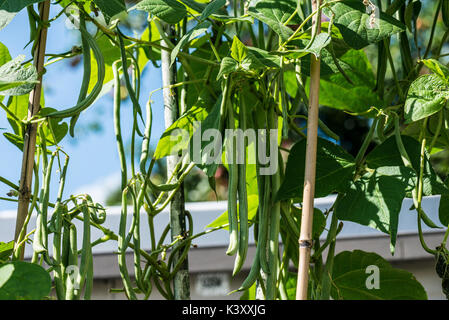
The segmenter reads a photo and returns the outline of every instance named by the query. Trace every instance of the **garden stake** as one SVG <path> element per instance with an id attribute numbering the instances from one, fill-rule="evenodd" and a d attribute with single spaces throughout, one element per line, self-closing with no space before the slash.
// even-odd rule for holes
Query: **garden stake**
<path id="1" fill-rule="evenodd" d="M 24 144 L 22 164 L 19 192 L 19 197 L 16 224 L 15 233 L 15 240 L 17 240 L 23 227 L 28 211 L 31 194 L 31 188 L 35 154 L 37 130 L 38 123 L 31 123 L 26 126 L 24 134 Z M 39 112 L 42 86 L 42 75 L 45 56 L 45 52 L 47 36 L 47 27 L 43 25 L 38 36 L 36 49 L 34 52 L 34 64 L 39 75 L 37 80 L 39 81 L 31 92 L 29 98 L 28 119 L 30 119 Z M 50 1 L 46 1 L 39 5 L 40 17 L 42 21 L 48 21 L 49 13 Z M 24 247 L 19 254 L 21 260 L 24 256 Z"/>
<path id="2" fill-rule="evenodd" d="M 299 257 L 297 286 L 296 297 L 297 300 L 307 300 L 308 276 L 310 257 L 312 242 L 312 228 L 313 218 L 314 200 L 316 165 L 317 136 L 318 124 L 319 95 L 320 77 L 320 59 L 311 54 L 311 68 L 310 101 L 308 113 L 307 138 L 305 172 L 301 228 L 299 242 Z M 318 35 L 321 30 L 321 13 L 320 11 L 313 17 L 312 24 L 312 28 L 316 28 Z M 321 0 L 312 0 L 313 11 L 317 10 L 321 4 Z"/>
<path id="3" fill-rule="evenodd" d="M 170 65 L 170 52 L 166 51 L 161 51 L 162 77 L 165 125 L 167 129 L 174 123 L 179 116 L 178 104 L 177 101 L 176 88 L 171 88 L 172 85 L 176 83 L 176 64 Z M 185 235 L 186 228 L 185 224 L 184 189 L 182 185 L 173 197 L 170 204 L 170 221 L 172 242 L 178 237 Z M 175 300 L 186 300 L 190 299 L 190 281 L 188 267 L 188 259 L 186 258 L 175 275 L 173 281 L 174 296 Z M 167 159 L 167 175 L 169 178 L 177 165 L 178 156 L 169 156 Z M 173 262 L 175 266 L 181 258 L 182 252 L 177 252 Z M 170 26 L 166 26 L 169 36 L 174 36 L 174 29 Z M 173 249 L 184 244 L 184 241 L 179 241 L 173 248 Z M 163 46 L 168 46 L 164 39 L 161 42 Z M 176 175 L 173 182 L 176 182 L 178 177 Z"/>

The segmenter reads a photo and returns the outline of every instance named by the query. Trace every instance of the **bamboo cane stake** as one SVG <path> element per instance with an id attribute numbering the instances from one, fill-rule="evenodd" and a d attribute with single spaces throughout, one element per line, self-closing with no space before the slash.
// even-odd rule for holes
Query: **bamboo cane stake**
<path id="1" fill-rule="evenodd" d="M 26 125 L 24 136 L 24 144 L 22 164 L 19 192 L 18 206 L 15 233 L 15 241 L 17 241 L 24 225 L 24 222 L 28 213 L 28 209 L 31 196 L 31 190 L 35 153 L 36 146 L 37 124 L 33 123 Z M 42 75 L 44 63 L 47 38 L 47 27 L 43 25 L 38 36 L 36 48 L 34 55 L 34 64 L 39 75 L 37 84 L 31 92 L 29 96 L 28 119 L 30 119 L 39 112 L 42 87 Z M 45 22 L 49 20 L 50 0 L 39 4 L 39 9 L 40 19 Z M 25 249 L 23 248 L 20 254 L 21 259 L 23 259 Z"/>
<path id="2" fill-rule="evenodd" d="M 316 164 L 317 138 L 318 122 L 319 96 L 320 72 L 320 60 L 311 54 L 311 71 L 310 100 L 308 114 L 305 174 L 301 226 L 299 242 L 299 265 L 297 283 L 296 300 L 307 300 L 308 280 L 308 275 L 312 242 L 312 230 L 314 203 Z M 313 17 L 312 24 L 312 28 L 316 28 L 318 35 L 321 31 L 321 12 L 319 12 Z M 316 11 L 321 4 L 321 0 L 312 0 L 312 10 Z"/>
<path id="3" fill-rule="evenodd" d="M 161 56 L 163 92 L 165 125 L 167 129 L 179 118 L 179 113 L 177 89 L 171 86 L 176 83 L 176 75 L 177 73 L 176 64 L 170 65 L 170 51 L 162 51 Z M 184 197 L 184 189 L 182 184 L 171 201 L 170 206 L 170 220 L 171 236 L 174 242 L 179 236 L 183 237 L 186 233 Z M 173 282 L 174 296 L 175 300 L 186 300 L 190 299 L 190 280 L 187 257 L 186 257 L 181 266 L 174 276 Z M 167 159 L 167 176 L 171 176 L 179 160 L 177 156 L 169 156 Z M 173 27 L 168 25 L 164 26 L 167 31 L 167 35 L 171 37 L 175 35 Z M 178 250 L 174 259 L 174 265 L 176 265 L 182 254 L 182 250 Z M 177 246 L 184 245 L 183 241 L 178 241 L 173 250 Z M 163 40 L 160 42 L 165 46 L 169 45 Z M 176 182 L 176 178 L 172 182 Z"/>

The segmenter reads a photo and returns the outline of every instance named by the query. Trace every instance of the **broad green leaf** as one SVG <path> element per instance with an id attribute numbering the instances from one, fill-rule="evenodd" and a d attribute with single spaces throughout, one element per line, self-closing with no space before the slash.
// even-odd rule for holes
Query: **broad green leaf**
<path id="1" fill-rule="evenodd" d="M 68 124 L 65 122 L 61 122 L 61 119 L 52 118 L 48 121 L 50 121 L 50 127 L 47 122 L 43 127 L 43 132 L 45 136 L 46 142 L 48 146 L 56 145 L 67 135 L 68 131 Z M 43 116 L 57 111 L 56 109 L 45 107 L 40 110 L 39 115 Z M 41 143 L 40 137 L 38 137 L 37 142 L 38 144 Z"/>
<path id="2" fill-rule="evenodd" d="M 217 75 L 217 80 L 218 80 L 224 76 L 229 74 L 237 70 L 239 66 L 237 61 L 229 57 L 224 57 L 221 62 L 220 67 L 220 69 Z"/>
<path id="3" fill-rule="evenodd" d="M 427 295 L 423 287 L 412 274 L 404 270 L 394 268 L 384 259 L 375 253 L 371 253 L 358 250 L 352 251 L 345 251 L 336 255 L 334 259 L 332 274 L 332 299 L 338 300 L 427 300 Z M 371 284 L 370 275 L 375 276 L 369 267 L 373 268 L 378 268 L 379 272 L 378 276 L 379 284 L 378 288 L 368 289 L 367 284 Z"/>
<path id="4" fill-rule="evenodd" d="M 32 4 L 37 3 L 44 1 L 45 0 L 0 0 L 0 30 L 10 23 L 17 13 L 26 7 Z"/>
<path id="5" fill-rule="evenodd" d="M 222 99 L 222 95 L 220 95 L 209 113 L 205 119 L 199 123 L 200 127 L 198 128 L 194 128 L 193 134 L 190 140 L 190 149 L 191 161 L 196 162 L 197 166 L 201 168 L 206 173 L 208 177 L 213 177 L 218 167 L 217 161 L 213 161 L 213 159 L 220 159 L 222 151 L 221 147 L 223 143 L 223 137 L 217 141 L 216 141 L 211 137 L 208 138 L 211 140 L 203 140 L 204 133 L 209 130 L 215 130 L 212 132 L 222 132 L 222 128 L 220 128 L 220 124 L 221 116 L 220 112 Z M 204 151 L 208 150 L 208 146 L 213 147 L 220 147 L 218 148 L 213 148 L 210 150 L 220 149 L 219 154 L 212 154 Z"/>
<path id="6" fill-rule="evenodd" d="M 319 238 L 320 236 L 323 232 L 326 226 L 326 218 L 320 209 L 314 208 L 313 215 L 312 234 L 312 238 L 315 239 Z M 295 206 L 291 207 L 291 213 L 296 221 L 297 221 L 298 229 L 301 224 L 302 213 L 302 209 Z"/>
<path id="7" fill-rule="evenodd" d="M 449 88 L 447 83 L 436 74 L 427 74 L 419 77 L 412 83 L 407 94 L 407 98 L 404 106 L 406 123 L 410 123 L 427 117 L 441 110 L 447 102 L 449 98 Z"/>
<path id="8" fill-rule="evenodd" d="M 8 49 L 4 44 L 0 42 L 0 66 L 5 64 L 6 63 L 11 60 L 11 57 Z"/>
<path id="9" fill-rule="evenodd" d="M 134 7 L 132 9 L 142 10 L 152 14 L 167 23 L 175 24 L 182 20 L 186 16 L 187 12 L 186 7 L 178 1 L 174 0 L 143 0 Z"/>
<path id="10" fill-rule="evenodd" d="M 154 22 L 150 21 L 148 26 L 145 30 L 141 36 L 141 40 L 152 42 L 160 41 L 161 37 L 157 28 Z M 157 61 L 161 59 L 160 49 L 154 48 L 150 46 L 146 46 L 142 48 L 142 49 L 145 54 L 145 56 L 149 59 L 153 61 L 153 64 Z M 139 57 L 140 59 L 140 54 Z"/>
<path id="11" fill-rule="evenodd" d="M 431 71 L 437 75 L 447 83 L 449 83 L 449 68 L 438 61 L 434 59 L 424 59 L 426 60 L 422 60 L 423 64 Z"/>
<path id="12" fill-rule="evenodd" d="M 256 2 L 255 6 L 249 8 L 249 15 L 261 21 L 269 26 L 272 30 L 278 34 L 282 41 L 286 41 L 293 33 L 292 29 L 284 25 L 295 11 L 297 6 L 297 1 L 293 0 L 261 0 Z M 301 23 L 297 13 L 290 22 L 290 24 L 295 25 Z"/>
<path id="13" fill-rule="evenodd" d="M 23 151 L 24 147 L 24 141 L 22 137 L 18 135 L 9 133 L 3 133 L 4 137 L 11 143 L 17 147 L 20 151 Z"/>
<path id="14" fill-rule="evenodd" d="M 92 0 L 101 11 L 104 15 L 107 22 L 108 21 L 114 16 L 126 10 L 126 8 L 124 0 Z"/>
<path id="15" fill-rule="evenodd" d="M 213 0 L 204 8 L 199 19 L 202 21 L 206 19 L 211 15 L 215 13 L 222 7 L 226 4 L 226 0 Z"/>
<path id="16" fill-rule="evenodd" d="M 237 62 L 242 63 L 242 62 L 247 55 L 247 49 L 245 45 L 239 40 L 237 36 L 234 36 L 233 41 L 231 48 L 231 57 L 235 59 Z"/>
<path id="17" fill-rule="evenodd" d="M 355 113 L 364 113 L 372 107 L 383 108 L 383 103 L 374 91 L 375 83 L 375 77 L 370 63 L 364 51 L 351 49 L 341 56 L 339 60 L 341 66 L 352 83 L 350 83 L 339 71 L 328 76 L 321 77 L 320 86 L 320 104 L 326 106 Z M 309 94 L 309 89 L 310 81 L 308 80 L 306 87 L 306 93 Z"/>
<path id="18" fill-rule="evenodd" d="M 248 219 L 251 226 L 252 224 L 254 219 L 256 215 L 259 203 L 259 199 L 257 194 L 249 194 L 248 197 Z M 206 228 L 214 228 L 223 226 L 228 224 L 229 222 L 228 215 L 228 211 L 226 211 L 222 214 L 216 219 L 208 225 L 207 224 Z M 229 230 L 228 226 L 227 226 L 223 229 Z M 237 205 L 237 212 L 239 212 L 239 208 Z"/>
<path id="19" fill-rule="evenodd" d="M 354 158 L 339 146 L 325 139 L 318 138 L 317 153 L 316 183 L 315 192 L 315 197 L 324 197 L 335 191 L 344 191 L 355 170 Z M 294 198 L 298 198 L 302 199 L 303 193 L 304 177 L 305 169 L 306 139 L 304 139 L 294 145 L 290 151 L 286 168 L 285 177 L 276 196 L 276 200 L 284 200 Z"/>
<path id="20" fill-rule="evenodd" d="M 14 247 L 14 241 L 7 242 L 9 243 L 0 242 L 0 261 L 8 259 L 8 257 L 12 254 Z"/>
<path id="21" fill-rule="evenodd" d="M 194 126 L 194 122 L 203 120 L 207 117 L 208 113 L 206 109 L 198 106 L 193 106 L 182 116 L 171 125 L 162 135 L 157 145 L 154 156 L 155 159 L 160 159 L 166 156 L 176 154 L 181 151 L 187 150 L 190 139 L 195 129 Z"/>
<path id="22" fill-rule="evenodd" d="M 20 64 L 24 61 L 25 57 L 22 55 L 0 66 L 0 95 L 4 96 L 9 95 L 13 96 L 22 95 L 29 93 L 34 87 L 37 82 L 37 72 L 34 66 L 29 65 L 29 66 L 24 67 Z"/>
<path id="23" fill-rule="evenodd" d="M 13 262 L 7 263 L 0 265 L 0 300 L 39 300 L 44 298 L 50 294 L 51 286 L 51 278 L 48 272 L 39 265 L 20 261 Z"/>
<path id="24" fill-rule="evenodd" d="M 373 169 L 384 166 L 402 166 L 404 165 L 396 143 L 395 137 L 393 135 L 371 151 L 366 158 L 366 162 L 369 167 Z M 426 196 L 442 194 L 447 194 L 449 191 L 448 189 L 434 171 L 429 160 L 427 152 L 426 153 L 425 164 L 423 178 L 423 194 Z M 416 140 L 408 136 L 402 135 L 402 141 L 416 173 L 419 173 L 420 164 L 421 144 Z"/>
<path id="25" fill-rule="evenodd" d="M 400 32 L 405 31 L 406 27 L 401 22 L 382 12 L 381 13 L 373 26 L 370 25 L 370 17 L 366 12 L 366 8 L 362 1 L 356 0 L 345 0 L 332 5 L 329 9 L 325 8 L 323 11 L 329 18 L 335 13 L 334 22 L 335 26 L 339 29 L 346 43 L 354 49 L 361 49 L 372 43 L 375 43 Z"/>
<path id="26" fill-rule="evenodd" d="M 265 67 L 270 68 L 280 68 L 280 57 L 275 56 L 264 50 L 256 47 L 247 47 L 248 53 L 246 53 L 258 60 L 260 64 L 261 64 Z"/>
<path id="27" fill-rule="evenodd" d="M 316 58 L 320 58 L 322 50 L 330 44 L 332 39 L 328 33 L 323 32 L 316 36 L 314 40 L 309 47 L 306 47 L 294 50 L 291 50 L 283 52 L 278 52 L 279 54 L 284 55 L 290 58 L 294 59 L 298 59 L 310 53 L 314 54 Z"/>
<path id="28" fill-rule="evenodd" d="M 350 187 L 340 199 L 336 201 L 335 210 L 338 219 L 349 221 L 374 228 L 390 235 L 391 241 L 391 249 L 393 253 L 395 248 L 399 216 L 403 200 L 407 192 L 413 189 L 416 176 L 412 169 L 400 166 L 383 166 L 378 168 L 373 172 L 368 172 L 358 180 L 352 182 Z"/>
<path id="29" fill-rule="evenodd" d="M 200 35 L 207 31 L 211 24 L 207 21 L 206 21 L 197 25 L 186 33 L 179 41 L 177 44 L 173 49 L 170 56 L 171 60 L 171 65 L 174 62 L 180 50 L 191 41 Z"/>
<path id="30" fill-rule="evenodd" d="M 203 0 L 202 0 L 199 2 L 198 2 L 194 0 L 179 0 L 188 7 L 188 12 L 193 14 L 202 13 L 205 9 L 207 5 L 208 4 L 202 2 L 208 2 Z"/>

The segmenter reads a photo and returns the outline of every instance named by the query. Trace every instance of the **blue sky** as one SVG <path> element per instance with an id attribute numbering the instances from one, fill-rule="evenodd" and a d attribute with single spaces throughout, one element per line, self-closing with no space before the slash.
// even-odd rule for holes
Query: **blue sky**
<path id="1" fill-rule="evenodd" d="M 98 198 L 102 198 L 119 180 L 119 165 L 113 128 L 112 105 L 112 96 L 108 93 L 81 115 L 77 125 L 77 130 L 75 139 L 67 135 L 60 144 L 70 156 L 70 162 L 67 179 L 65 196 L 81 192 L 90 193 L 94 196 L 94 201 L 103 200 Z M 61 109 L 73 106 L 76 102 L 83 72 L 82 63 L 75 68 L 70 66 L 68 61 L 62 61 L 49 66 L 44 77 L 45 103 L 47 107 Z M 27 59 L 31 58 L 31 47 L 24 48 L 29 38 L 28 16 L 25 9 L 21 11 L 7 27 L 0 31 L 0 41 L 8 47 L 13 58 L 21 54 L 26 55 Z M 0 175 L 18 184 L 21 169 L 22 153 L 2 136 L 4 132 L 11 132 L 5 113 L 1 110 L 0 121 L 0 165 Z M 65 24 L 65 17 L 61 17 L 51 24 L 48 35 L 47 53 L 63 53 L 79 43 L 77 31 L 66 29 Z M 149 63 L 143 73 L 140 103 L 145 106 L 149 93 L 153 90 L 161 87 L 161 72 Z M 162 94 L 158 92 L 152 96 L 154 120 L 153 124 L 152 145 L 154 146 L 164 129 Z M 122 129 L 124 133 L 130 131 L 132 110 L 128 99 L 123 105 L 122 118 Z M 102 132 L 86 132 L 84 128 L 94 121 L 101 122 Z M 0 210 L 15 209 L 17 205 L 13 202 L 0 201 Z M 57 175 L 53 177 L 52 190 L 53 200 L 57 190 Z M 9 189 L 0 183 L 0 196 L 4 198 Z M 51 18 L 56 15 L 60 7 L 52 5 Z M 124 135 L 125 142 L 130 140 L 129 136 Z"/>

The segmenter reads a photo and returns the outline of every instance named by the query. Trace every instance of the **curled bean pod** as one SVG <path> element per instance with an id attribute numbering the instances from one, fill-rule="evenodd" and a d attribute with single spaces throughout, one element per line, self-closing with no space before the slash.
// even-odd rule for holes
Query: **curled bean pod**
<path id="1" fill-rule="evenodd" d="M 94 55 L 97 62 L 97 67 L 98 71 L 97 75 L 97 82 L 89 95 L 82 101 L 78 103 L 73 107 L 63 110 L 54 112 L 47 115 L 48 118 L 66 118 L 75 116 L 79 114 L 93 104 L 100 93 L 102 89 L 105 76 L 105 67 L 104 58 L 100 49 L 94 38 L 92 37 L 84 27 L 80 26 L 80 31 L 83 35 L 89 44 L 92 49 Z"/>
<path id="2" fill-rule="evenodd" d="M 83 57 L 83 66 L 84 70 L 82 82 L 78 99 L 77 103 L 81 103 L 82 101 L 86 99 L 88 92 L 90 82 L 91 70 L 91 55 L 89 42 L 86 37 L 85 33 L 81 32 L 82 53 Z M 71 118 L 70 123 L 70 129 L 69 131 L 71 136 L 74 137 L 74 131 L 76 123 L 79 117 L 79 113 Z M 84 15 L 80 15 L 80 24 L 85 30 L 86 26 L 85 19 Z"/>
<path id="3" fill-rule="evenodd" d="M 90 216 L 93 222 L 97 224 L 102 224 L 105 222 L 106 218 L 106 211 L 104 207 L 100 204 L 98 203 L 94 203 L 90 195 L 86 195 L 86 200 L 88 208 L 89 208 Z"/>

